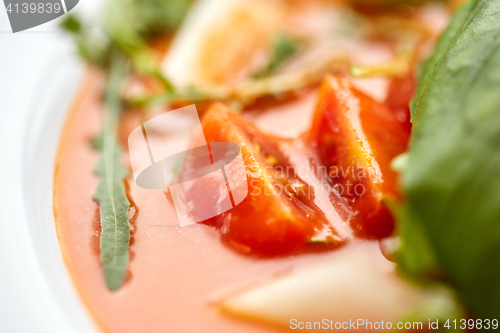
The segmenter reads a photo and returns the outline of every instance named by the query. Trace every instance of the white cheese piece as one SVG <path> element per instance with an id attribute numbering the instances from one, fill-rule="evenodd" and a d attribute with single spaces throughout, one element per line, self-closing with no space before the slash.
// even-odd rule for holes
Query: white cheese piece
<path id="1" fill-rule="evenodd" d="M 199 0 L 194 4 L 181 27 L 177 33 L 167 54 L 162 63 L 162 70 L 176 85 L 185 86 L 192 82 L 194 73 L 193 74 L 192 65 L 197 55 L 199 46 L 205 35 L 206 31 L 217 18 L 226 15 L 238 0 Z"/>
<path id="2" fill-rule="evenodd" d="M 169 51 L 162 62 L 162 70 L 177 86 L 200 85 L 212 85 L 213 77 L 206 77 L 208 72 L 220 80 L 214 84 L 230 84 L 236 74 L 248 75 L 247 71 L 254 67 L 260 51 L 269 43 L 271 32 L 275 30 L 280 21 L 277 17 L 280 12 L 275 2 L 266 0 L 200 0 L 195 3 L 173 41 Z"/>
<path id="3" fill-rule="evenodd" d="M 377 245 L 371 244 L 356 247 L 352 246 L 338 251 L 338 256 L 334 259 L 314 267 L 305 268 L 266 284 L 230 297 L 221 303 L 222 310 L 232 315 L 291 328 L 298 323 L 316 322 L 351 323 L 363 320 L 363 326 L 367 322 L 390 322 L 394 325 L 412 310 L 434 297 L 421 289 L 407 283 L 396 274 L 394 265 L 383 258 Z M 369 331 L 369 327 L 362 326 L 362 330 Z"/>

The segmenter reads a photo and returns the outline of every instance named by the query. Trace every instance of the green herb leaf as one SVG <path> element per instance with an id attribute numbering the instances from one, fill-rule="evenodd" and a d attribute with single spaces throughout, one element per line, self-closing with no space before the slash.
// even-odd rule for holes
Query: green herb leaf
<path id="1" fill-rule="evenodd" d="M 100 67 L 109 68 L 112 57 L 119 52 L 130 59 L 136 71 L 157 78 L 165 87 L 166 91 L 172 92 L 174 90 L 172 85 L 159 69 L 151 50 L 147 45 L 147 41 L 156 36 L 173 32 L 181 23 L 191 3 L 191 0 L 110 0 L 105 9 L 103 24 L 93 26 L 86 24 L 78 17 L 73 14 L 67 14 L 61 24 L 62 28 L 72 34 L 81 56 L 89 62 Z M 102 33 L 95 33 L 100 29 Z"/>
<path id="2" fill-rule="evenodd" d="M 106 113 L 107 119 L 100 139 L 93 142 L 101 151 L 101 157 L 95 170 L 100 179 L 100 181 L 93 199 L 100 203 L 100 212 L 101 234 L 100 240 L 101 260 L 106 284 L 110 290 L 117 290 L 123 283 L 129 258 L 129 252 L 130 230 L 128 216 L 129 205 L 124 186 L 124 177 L 128 176 L 128 171 L 120 162 L 122 152 L 116 140 L 118 120 L 121 109 L 121 101 L 119 91 L 122 80 L 125 74 L 126 63 L 117 60 L 112 63 L 105 100 Z"/>
<path id="3" fill-rule="evenodd" d="M 291 38 L 286 36 L 282 36 L 277 38 L 273 41 L 272 50 L 271 56 L 269 62 L 266 67 L 261 70 L 254 75 L 255 78 L 265 77 L 270 75 L 274 72 L 281 66 L 298 52 L 302 49 L 303 46 L 301 42 L 296 39 Z"/>
<path id="4" fill-rule="evenodd" d="M 460 297 L 477 318 L 500 318 L 500 178 L 498 174 L 500 164 L 500 0 L 471 0 L 453 17 L 434 54 L 422 67 L 418 92 L 412 104 L 412 116 L 414 123 L 409 159 L 403 174 L 403 187 L 406 200 L 398 215 L 403 246 L 399 254 L 400 266 L 405 273 L 419 278 L 438 279 L 436 273 L 441 272 L 446 281 L 456 288 Z"/>
<path id="5" fill-rule="evenodd" d="M 188 0 L 131 0 L 129 8 L 132 8 L 129 12 L 129 22 L 140 35 L 147 38 L 168 32 L 172 32 L 180 25 L 190 6 L 192 1 Z"/>
<path id="6" fill-rule="evenodd" d="M 67 14 L 61 24 L 61 28 L 69 32 L 77 34 L 81 33 L 82 29 L 82 24 L 81 20 L 74 15 L 72 14 Z"/>

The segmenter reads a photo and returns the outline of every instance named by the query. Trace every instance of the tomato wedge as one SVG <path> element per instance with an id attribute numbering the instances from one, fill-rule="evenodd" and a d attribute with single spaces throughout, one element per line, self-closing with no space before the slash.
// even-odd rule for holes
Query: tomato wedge
<path id="1" fill-rule="evenodd" d="M 404 128 L 410 133 L 412 125 L 410 121 L 410 103 L 415 93 L 417 83 L 415 75 L 412 71 L 402 76 L 392 78 L 388 88 L 388 91 L 385 103 L 395 114 L 396 118 L 402 123 Z"/>
<path id="2" fill-rule="evenodd" d="M 392 159 L 406 150 L 409 136 L 405 123 L 398 120 L 394 112 L 385 105 L 375 101 L 370 97 L 356 89 L 347 78 L 328 76 L 321 86 L 318 103 L 315 112 L 310 138 L 317 147 L 320 160 L 329 170 L 328 175 L 334 188 L 348 201 L 354 212 L 351 225 L 358 236 L 369 238 L 383 238 L 388 236 L 394 231 L 394 223 L 390 212 L 383 202 L 387 198 L 399 198 L 397 175 L 390 167 Z"/>
<path id="3" fill-rule="evenodd" d="M 213 218 L 202 222 L 219 228 L 224 242 L 240 252 L 267 256 L 283 254 L 308 249 L 311 238 L 320 231 L 324 232 L 326 227 L 330 235 L 327 247 L 336 246 L 341 242 L 332 227 L 330 227 L 323 213 L 314 203 L 313 196 L 308 185 L 295 176 L 293 172 L 282 172 L 291 165 L 278 146 L 279 139 L 267 136 L 223 104 L 218 103 L 211 107 L 202 119 L 203 130 L 207 142 L 231 142 L 240 146 L 245 166 L 248 186 L 248 195 L 242 202 L 232 209 Z"/>

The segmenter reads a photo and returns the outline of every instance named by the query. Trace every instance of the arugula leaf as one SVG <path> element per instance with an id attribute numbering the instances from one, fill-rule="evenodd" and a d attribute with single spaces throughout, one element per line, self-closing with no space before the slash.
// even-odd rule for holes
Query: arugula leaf
<path id="1" fill-rule="evenodd" d="M 169 80 L 159 70 L 151 50 L 147 45 L 148 40 L 159 35 L 171 33 L 179 26 L 191 3 L 191 0 L 110 0 L 105 9 L 105 18 L 101 26 L 92 26 L 84 22 L 77 16 L 73 14 L 67 14 L 61 24 L 63 29 L 72 34 L 81 56 L 91 63 L 100 67 L 109 68 L 112 57 L 118 53 L 122 53 L 129 58 L 138 72 L 156 77 L 159 81 L 163 83 L 167 91 L 174 91 L 173 87 Z M 102 30 L 100 34 L 95 32 Z"/>
<path id="2" fill-rule="evenodd" d="M 277 38 L 273 41 L 271 57 L 266 67 L 259 71 L 254 75 L 255 78 L 259 78 L 269 76 L 293 56 L 302 49 L 302 43 L 296 39 L 291 38 L 286 36 L 282 36 Z"/>
<path id="3" fill-rule="evenodd" d="M 123 180 L 129 172 L 120 162 L 122 152 L 116 141 L 116 134 L 121 105 L 119 90 L 121 82 L 127 71 L 126 58 L 137 72 L 154 77 L 164 85 L 167 93 L 174 95 L 174 88 L 170 82 L 160 71 L 153 56 L 152 51 L 148 46 L 148 41 L 156 36 L 171 33 L 179 26 L 192 0 L 110 0 L 105 9 L 105 18 L 101 25 L 92 26 L 73 14 L 66 15 L 60 27 L 72 34 L 81 56 L 89 62 L 109 72 L 109 80 L 105 97 L 106 115 L 107 119 L 101 135 L 92 142 L 93 147 L 101 151 L 101 157 L 94 172 L 101 179 L 93 199 L 100 203 L 101 236 L 100 240 L 101 258 L 105 280 L 109 290 L 117 290 L 124 280 L 129 257 L 128 251 L 130 238 L 130 231 L 128 218 L 129 202 L 126 195 Z"/>
<path id="4" fill-rule="evenodd" d="M 434 54 L 422 67 L 418 92 L 411 106 L 414 125 L 408 162 L 403 173 L 404 206 L 397 211 L 403 245 L 399 255 L 400 268 L 405 273 L 420 279 L 439 280 L 435 273 L 441 272 L 448 283 L 455 287 L 460 297 L 477 318 L 500 318 L 500 178 L 498 174 L 500 167 L 500 0 L 472 0 L 453 16 Z"/>
<path id="5" fill-rule="evenodd" d="M 94 142 L 102 153 L 94 173 L 100 177 L 100 181 L 93 199 L 100 203 L 100 212 L 101 234 L 100 240 L 101 260 L 106 284 L 111 291 L 119 288 L 124 280 L 129 257 L 130 230 L 128 216 L 128 212 L 130 204 L 125 193 L 124 179 L 128 174 L 128 170 L 121 164 L 120 159 L 122 152 L 116 140 L 118 120 L 121 109 L 121 101 L 119 93 L 120 85 L 125 74 L 126 66 L 123 61 L 117 60 L 112 63 L 105 99 L 106 114 L 107 118 L 100 139 Z"/>

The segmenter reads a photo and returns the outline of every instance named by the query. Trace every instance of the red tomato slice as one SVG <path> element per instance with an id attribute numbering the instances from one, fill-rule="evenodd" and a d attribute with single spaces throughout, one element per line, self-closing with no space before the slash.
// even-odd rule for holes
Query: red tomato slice
<path id="1" fill-rule="evenodd" d="M 246 170 L 249 193 L 245 199 L 234 208 L 218 216 L 205 221 L 203 223 L 218 227 L 221 232 L 223 241 L 240 252 L 262 255 L 275 255 L 288 253 L 309 248 L 308 241 L 319 231 L 329 227 L 330 235 L 328 248 L 336 246 L 341 242 L 333 229 L 329 225 L 322 211 L 315 205 L 307 184 L 303 182 L 292 174 L 283 172 L 278 166 L 285 167 L 291 165 L 278 147 L 278 139 L 265 135 L 238 115 L 221 103 L 213 105 L 201 121 L 207 142 L 232 142 L 240 146 Z"/>
<path id="2" fill-rule="evenodd" d="M 329 170 L 328 174 L 333 186 L 349 203 L 355 212 L 350 224 L 358 236 L 369 238 L 383 238 L 388 236 L 394 231 L 394 223 L 390 212 L 383 202 L 384 198 L 399 198 L 397 183 L 397 175 L 390 167 L 390 163 L 393 158 L 406 150 L 409 134 L 405 128 L 406 124 L 400 122 L 392 111 L 383 104 L 378 103 L 352 86 L 349 79 L 330 76 L 324 80 L 320 90 L 319 99 L 312 124 L 311 139 L 316 144 L 321 161 Z"/>
<path id="3" fill-rule="evenodd" d="M 410 103 L 415 93 L 417 81 L 413 72 L 410 72 L 400 77 L 396 77 L 391 80 L 389 85 L 388 92 L 385 103 L 395 114 L 396 118 L 401 122 L 406 130 L 410 133 L 412 125 L 410 121 Z"/>

